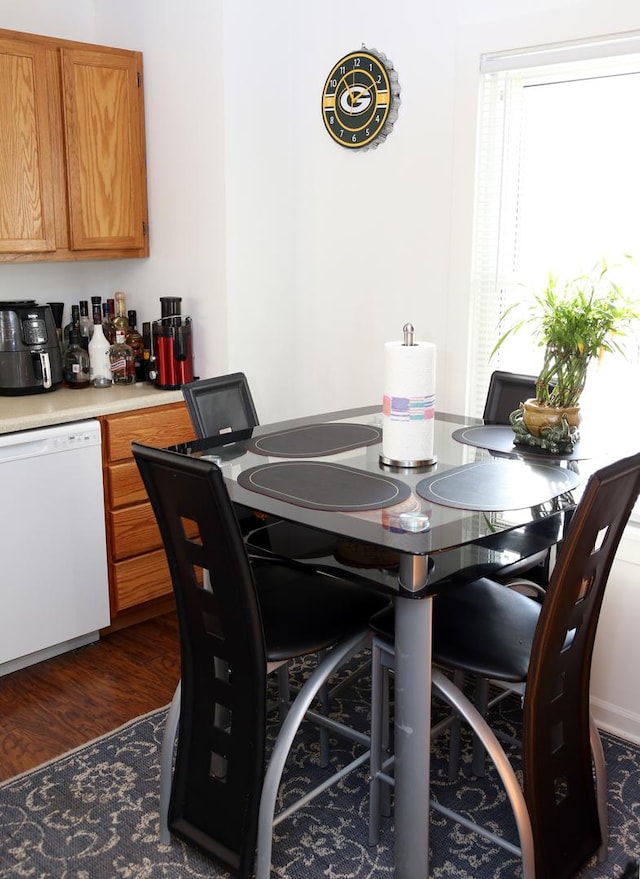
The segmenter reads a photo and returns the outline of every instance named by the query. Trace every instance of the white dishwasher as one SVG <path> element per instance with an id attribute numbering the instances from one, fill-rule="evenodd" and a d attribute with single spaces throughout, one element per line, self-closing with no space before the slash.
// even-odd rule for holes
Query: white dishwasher
<path id="1" fill-rule="evenodd" d="M 0 524 L 0 676 L 90 642 L 99 638 L 98 630 L 110 623 L 107 567 L 100 428 L 98 421 L 89 420 L 45 428 L 0 435 L 0 493 L 2 514 Z"/>

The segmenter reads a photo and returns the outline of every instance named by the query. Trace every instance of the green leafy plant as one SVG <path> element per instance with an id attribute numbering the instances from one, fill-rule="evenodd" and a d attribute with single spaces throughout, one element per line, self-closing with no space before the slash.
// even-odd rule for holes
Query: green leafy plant
<path id="1" fill-rule="evenodd" d="M 528 307 L 526 315 L 509 326 L 501 335 L 492 352 L 492 357 L 508 337 L 525 327 L 529 328 L 538 345 L 545 348 L 543 365 L 536 379 L 536 394 L 539 403 L 556 408 L 566 408 L 577 406 L 584 388 L 589 364 L 595 358 L 599 358 L 606 352 L 618 351 L 625 357 L 625 351 L 620 343 L 640 317 L 640 303 L 627 297 L 611 276 L 609 266 L 602 260 L 589 275 L 583 275 L 567 281 L 561 281 L 550 273 L 546 288 L 536 295 Z M 521 307 L 521 303 L 514 303 L 502 316 L 500 324 Z"/>

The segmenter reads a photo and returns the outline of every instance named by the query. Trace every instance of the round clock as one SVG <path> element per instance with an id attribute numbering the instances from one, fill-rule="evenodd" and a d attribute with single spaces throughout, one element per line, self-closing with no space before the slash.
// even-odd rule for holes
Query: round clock
<path id="1" fill-rule="evenodd" d="M 352 149 L 364 149 L 377 147 L 390 132 L 398 114 L 400 88 L 397 75 L 391 63 L 384 54 L 363 46 L 361 50 L 352 52 L 339 60 L 329 74 L 325 83 L 322 96 L 322 108 L 324 124 L 331 137 L 341 146 Z"/>

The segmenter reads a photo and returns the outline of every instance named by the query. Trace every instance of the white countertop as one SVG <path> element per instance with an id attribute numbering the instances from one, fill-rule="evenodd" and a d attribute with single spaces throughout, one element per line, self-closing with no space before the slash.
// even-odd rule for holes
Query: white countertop
<path id="1" fill-rule="evenodd" d="M 93 418 L 103 415 L 183 401 L 182 390 L 161 390 L 148 383 L 133 384 L 100 389 L 72 390 L 64 387 L 54 391 L 20 396 L 0 396 L 0 435 L 8 433 Z"/>

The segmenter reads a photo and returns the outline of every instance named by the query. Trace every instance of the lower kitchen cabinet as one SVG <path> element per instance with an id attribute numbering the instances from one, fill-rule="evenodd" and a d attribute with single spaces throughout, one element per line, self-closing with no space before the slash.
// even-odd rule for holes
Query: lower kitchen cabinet
<path id="1" fill-rule="evenodd" d="M 101 417 L 107 537 L 107 552 L 112 620 L 117 621 L 117 615 L 137 609 L 147 603 L 171 594 L 172 590 L 170 576 L 154 515 L 131 452 L 132 440 L 155 446 L 164 447 L 193 439 L 194 433 L 186 406 L 180 402 L 149 408 L 108 415 Z"/>

